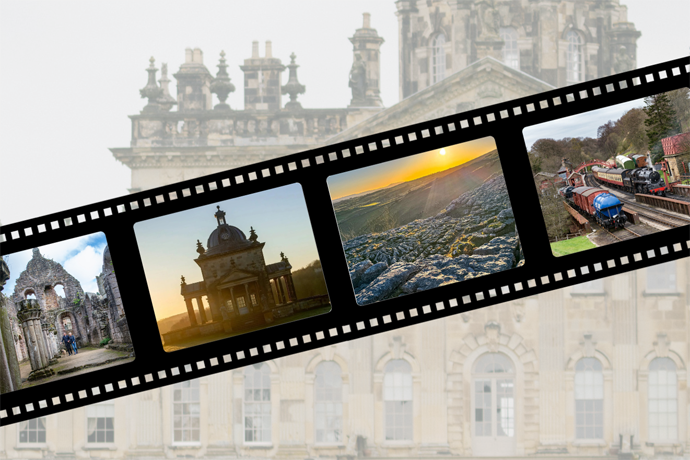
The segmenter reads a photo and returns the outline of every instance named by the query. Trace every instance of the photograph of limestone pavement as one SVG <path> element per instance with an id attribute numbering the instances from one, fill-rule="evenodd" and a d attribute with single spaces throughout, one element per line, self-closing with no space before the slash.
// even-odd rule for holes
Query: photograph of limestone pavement
<path id="1" fill-rule="evenodd" d="M 552 251 L 555 256 L 562 256 L 690 224 L 690 89 L 683 88 L 676 90 L 529 127 L 523 132 Z"/>
<path id="2" fill-rule="evenodd" d="M 301 186 L 294 184 L 242 197 L 236 198 L 137 223 L 135 230 L 160 334 L 166 353 L 330 312 L 331 306 Z"/>
<path id="3" fill-rule="evenodd" d="M 0 394 L 84 374 L 103 368 L 121 365 L 133 361 L 135 355 L 113 263 L 105 236 L 102 232 L 91 234 L 0 257 L 0 328 L 2 332 L 0 346 Z"/>
<path id="4" fill-rule="evenodd" d="M 328 184 L 353 287 L 358 305 L 364 305 L 506 270 L 522 265 L 523 258 L 512 209 L 494 139 L 487 137 L 439 149 L 329 177 Z"/>

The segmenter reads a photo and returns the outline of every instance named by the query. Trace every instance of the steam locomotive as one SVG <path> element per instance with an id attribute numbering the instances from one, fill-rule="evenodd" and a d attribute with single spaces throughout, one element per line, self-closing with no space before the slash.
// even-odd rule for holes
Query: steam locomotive
<path id="1" fill-rule="evenodd" d="M 623 228 L 627 221 L 627 217 L 622 209 L 623 205 L 617 197 L 598 187 L 588 187 L 584 186 L 578 187 L 568 186 L 559 189 L 559 194 L 565 198 L 574 208 L 581 212 L 594 218 L 599 224 L 608 229 L 613 228 Z"/>
<path id="2" fill-rule="evenodd" d="M 647 167 L 631 169 L 622 169 L 618 168 L 610 169 L 594 166 L 591 173 L 600 180 L 631 193 L 639 193 L 665 196 L 666 184 L 657 171 L 651 168 Z"/>

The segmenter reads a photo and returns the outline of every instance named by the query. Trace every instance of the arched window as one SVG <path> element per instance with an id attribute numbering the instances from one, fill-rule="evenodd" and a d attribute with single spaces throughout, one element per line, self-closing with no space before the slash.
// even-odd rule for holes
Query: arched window
<path id="1" fill-rule="evenodd" d="M 655 358 L 649 365 L 648 398 L 649 430 L 649 440 L 654 441 L 677 441 L 678 416 L 677 399 L 677 383 L 676 364 L 669 358 Z"/>
<path id="2" fill-rule="evenodd" d="M 324 361 L 317 366 L 315 373 L 315 434 L 316 442 L 321 443 L 332 443 L 342 441 L 342 378 L 340 365 L 333 361 Z"/>
<path id="3" fill-rule="evenodd" d="M 603 439 L 603 374 L 601 362 L 594 358 L 582 358 L 576 363 L 575 370 L 574 390 L 575 398 L 575 413 L 576 439 Z"/>
<path id="4" fill-rule="evenodd" d="M 247 366 L 244 371 L 244 425 L 245 433 L 244 438 L 245 442 L 271 442 L 271 386 L 270 369 L 268 365 L 264 363 Z"/>
<path id="5" fill-rule="evenodd" d="M 196 444 L 200 442 L 200 393 L 198 380 L 191 380 L 184 382 L 178 383 L 173 386 L 173 442 L 176 444 Z"/>
<path id="6" fill-rule="evenodd" d="M 501 27 L 499 30 L 499 34 L 504 43 L 502 54 L 503 62 L 510 67 L 520 70 L 520 54 L 517 41 L 518 37 L 517 32 L 513 27 Z"/>
<path id="7" fill-rule="evenodd" d="M 25 299 L 32 299 L 36 300 L 37 298 L 37 297 L 33 289 L 28 289 L 24 294 Z"/>
<path id="8" fill-rule="evenodd" d="M 388 362 L 384 370 L 383 393 L 383 398 L 385 406 L 385 440 L 413 440 L 413 418 L 412 377 L 410 364 L 406 360 L 399 359 Z"/>
<path id="9" fill-rule="evenodd" d="M 581 36 L 577 31 L 571 30 L 566 33 L 566 39 L 568 43 L 566 57 L 566 83 L 577 83 L 584 80 L 582 75 L 583 73 L 583 41 Z"/>
<path id="10" fill-rule="evenodd" d="M 514 368 L 510 359 L 502 353 L 486 353 L 480 357 L 475 365 L 473 378 L 474 400 L 474 436 L 500 438 L 513 437 L 515 433 L 515 406 L 514 383 Z"/>
<path id="11" fill-rule="evenodd" d="M 445 78 L 445 69 L 446 65 L 445 54 L 445 37 L 443 33 L 439 33 L 431 40 L 431 80 L 432 84 L 440 81 Z"/>

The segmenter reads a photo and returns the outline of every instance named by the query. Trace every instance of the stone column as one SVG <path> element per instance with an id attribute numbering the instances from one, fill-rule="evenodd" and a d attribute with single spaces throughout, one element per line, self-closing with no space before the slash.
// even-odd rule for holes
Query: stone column
<path id="1" fill-rule="evenodd" d="M 196 298 L 197 302 L 198 310 L 199 308 L 200 318 L 201 324 L 205 324 L 207 321 L 204 305 L 201 296 L 200 296 Z"/>
<path id="2" fill-rule="evenodd" d="M 185 298 L 185 302 L 190 322 L 191 326 L 196 326 L 197 324 L 196 316 L 194 311 L 194 307 L 192 301 L 192 299 Z"/>
<path id="3" fill-rule="evenodd" d="M 295 301 L 297 300 L 296 292 L 293 279 L 292 274 L 288 274 L 290 275 L 287 275 L 287 281 L 289 290 L 291 297 L 292 300 Z"/>
<path id="4" fill-rule="evenodd" d="M 41 327 L 40 321 L 42 314 L 39 303 L 33 299 L 24 300 L 19 303 L 20 307 L 17 316 L 22 326 L 27 345 L 32 371 L 28 377 L 28 380 L 34 380 L 47 377 L 54 374 L 54 370 L 48 367 L 50 361 Z"/>
<path id="5" fill-rule="evenodd" d="M 13 326 L 5 306 L 6 298 L 0 294 L 0 394 L 12 392 L 20 388 L 21 381 L 17 353 L 14 341 Z M 4 260 L 0 257 L 0 291 L 2 291 L 4 285 L 9 278 L 10 272 L 8 267 Z M 0 452 L 2 446 L 0 442 Z"/>
<path id="6" fill-rule="evenodd" d="M 55 345 L 51 337 L 51 333 L 49 324 L 41 321 L 41 327 L 47 350 L 49 358 L 54 358 L 57 352 Z"/>
<path id="7" fill-rule="evenodd" d="M 281 281 L 281 277 L 277 277 L 279 278 L 275 278 L 275 280 L 277 284 L 277 288 L 279 295 L 280 302 L 281 304 L 285 304 L 287 302 L 283 287 Z"/>

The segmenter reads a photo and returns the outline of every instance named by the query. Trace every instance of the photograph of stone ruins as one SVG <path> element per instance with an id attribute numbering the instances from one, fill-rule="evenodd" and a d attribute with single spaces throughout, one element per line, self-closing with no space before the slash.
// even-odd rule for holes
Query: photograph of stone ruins
<path id="1" fill-rule="evenodd" d="M 169 352 L 329 312 L 331 307 L 300 185 L 293 185 L 182 212 L 140 223 L 135 227 L 164 349 Z M 163 228 L 176 228 L 175 234 L 160 238 Z M 234 217 L 233 225 L 229 224 L 228 214 Z M 294 254 L 292 261 L 287 256 Z M 201 281 L 197 278 L 200 269 Z M 179 247 L 179 251 L 169 251 Z"/>
<path id="2" fill-rule="evenodd" d="M 135 356 L 113 264 L 104 234 L 98 233 L 4 256 L 0 261 L 0 292 L 0 313 L 0 394 L 74 376 L 133 361 Z M 74 277 L 65 267 L 75 270 Z M 97 292 L 85 291 L 84 286 Z"/>
<path id="3" fill-rule="evenodd" d="M 510 269 L 523 264 L 523 257 L 503 174 L 493 138 L 489 137 L 436 150 L 331 177 L 328 182 L 352 282 L 358 305 L 364 305 Z"/>

